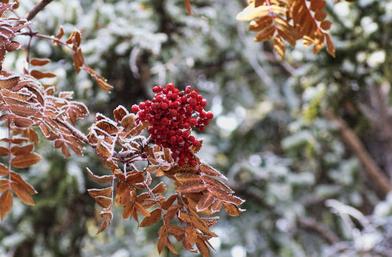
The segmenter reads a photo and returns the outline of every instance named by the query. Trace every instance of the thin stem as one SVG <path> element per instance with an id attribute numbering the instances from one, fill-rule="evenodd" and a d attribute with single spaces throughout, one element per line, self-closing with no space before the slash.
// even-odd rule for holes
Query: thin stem
<path id="1" fill-rule="evenodd" d="M 40 2 L 35 5 L 31 11 L 27 14 L 26 19 L 30 21 L 31 20 L 40 12 L 50 3 L 54 0 L 41 0 Z"/>

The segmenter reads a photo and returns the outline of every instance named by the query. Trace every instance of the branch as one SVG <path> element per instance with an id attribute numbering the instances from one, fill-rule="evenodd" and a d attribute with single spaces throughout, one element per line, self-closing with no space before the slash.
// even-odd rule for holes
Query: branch
<path id="1" fill-rule="evenodd" d="M 90 145 L 88 138 L 79 130 L 73 126 L 69 123 L 58 118 L 57 117 L 56 121 L 63 125 L 65 127 L 77 138 L 82 142 L 86 144 Z"/>
<path id="2" fill-rule="evenodd" d="M 340 132 L 341 136 L 345 142 L 351 150 L 356 156 L 362 164 L 364 168 L 371 180 L 377 187 L 384 197 L 388 192 L 392 191 L 392 186 L 389 179 L 379 167 L 367 151 L 361 141 L 352 129 L 348 127 L 348 126 L 344 120 L 340 118 L 335 116 L 332 112 L 326 110 L 325 116 L 330 120 L 336 123 Z"/>
<path id="3" fill-rule="evenodd" d="M 33 8 L 27 15 L 26 19 L 30 21 L 31 20 L 41 11 L 50 3 L 54 0 L 41 0 L 40 2 L 36 4 Z"/>
<path id="4" fill-rule="evenodd" d="M 330 244 L 334 244 L 338 242 L 339 238 L 335 235 L 335 233 L 331 231 L 328 227 L 324 225 L 312 218 L 299 217 L 297 221 L 298 221 L 299 228 L 300 227 L 311 232 L 313 232 L 317 234 L 326 241 Z"/>

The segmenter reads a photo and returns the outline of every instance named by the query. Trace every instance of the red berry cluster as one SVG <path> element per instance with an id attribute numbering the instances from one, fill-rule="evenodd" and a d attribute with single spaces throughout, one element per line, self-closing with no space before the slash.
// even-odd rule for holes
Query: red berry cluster
<path id="1" fill-rule="evenodd" d="M 207 106 L 207 101 L 194 89 L 188 85 L 183 92 L 175 87 L 172 82 L 163 87 L 159 86 L 153 87 L 154 96 L 152 100 L 148 100 L 137 105 L 132 106 L 131 111 L 137 113 L 139 120 L 150 124 L 148 130 L 152 139 L 155 143 L 171 149 L 174 158 L 180 166 L 187 164 L 192 166 L 196 166 L 198 162 L 193 152 L 201 147 L 202 141 L 197 139 L 190 134 L 193 127 L 203 131 L 213 117 L 212 112 L 207 112 L 203 109 Z"/>

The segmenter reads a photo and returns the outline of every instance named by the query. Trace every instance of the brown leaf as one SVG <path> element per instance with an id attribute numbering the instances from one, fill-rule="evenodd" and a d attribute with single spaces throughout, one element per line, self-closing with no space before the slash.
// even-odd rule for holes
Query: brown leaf
<path id="1" fill-rule="evenodd" d="M 35 58 L 33 59 L 32 59 L 30 63 L 32 64 L 30 65 L 37 66 L 43 66 L 49 63 L 50 63 L 50 59 L 44 58 L 41 59 Z"/>
<path id="2" fill-rule="evenodd" d="M 22 176 L 17 173 L 13 172 L 11 172 L 11 178 L 12 182 L 13 182 L 23 187 L 28 193 L 32 195 L 32 194 L 36 194 L 37 192 L 32 185 L 25 181 L 22 177 Z"/>
<path id="3" fill-rule="evenodd" d="M 200 171 L 205 174 L 210 176 L 214 176 L 223 178 L 227 180 L 227 178 L 221 173 L 217 170 L 210 166 L 206 164 L 202 163 L 200 166 Z"/>
<path id="4" fill-rule="evenodd" d="M 33 199 L 31 195 L 28 191 L 29 189 L 24 187 L 20 184 L 13 182 L 11 183 L 11 187 L 13 191 L 22 202 L 27 205 L 33 206 L 35 205 L 35 201 Z"/>
<path id="5" fill-rule="evenodd" d="M 100 196 L 111 197 L 112 195 L 112 187 L 106 187 L 108 188 L 98 189 L 89 189 L 87 190 L 90 196 L 94 198 Z"/>
<path id="6" fill-rule="evenodd" d="M 12 207 L 13 201 L 13 199 L 11 191 L 7 190 L 0 196 L 0 220 L 3 220 L 6 215 L 8 214 Z"/>
<path id="7" fill-rule="evenodd" d="M 241 213 L 240 209 L 236 206 L 233 204 L 224 203 L 223 205 L 226 212 L 227 213 L 231 216 L 239 216 Z"/>
<path id="8" fill-rule="evenodd" d="M 64 29 L 61 25 L 58 32 L 55 36 L 59 41 L 64 35 L 65 33 L 64 30 Z"/>
<path id="9" fill-rule="evenodd" d="M 7 168 L 4 164 L 0 163 L 0 176 L 7 176 L 9 173 L 9 171 L 8 166 Z"/>
<path id="10" fill-rule="evenodd" d="M 203 257 L 208 257 L 210 256 L 210 252 L 208 247 L 204 240 L 199 237 L 198 238 L 196 241 L 196 245 L 199 251 Z"/>
<path id="11" fill-rule="evenodd" d="M 130 174 L 126 177 L 126 181 L 128 184 L 132 184 L 141 183 L 144 181 L 144 174 L 141 172 L 134 172 Z"/>
<path id="12" fill-rule="evenodd" d="M 89 168 L 86 168 L 89 179 L 99 184 L 107 184 L 112 182 L 113 180 L 113 176 L 111 175 L 98 176 L 93 173 Z"/>
<path id="13" fill-rule="evenodd" d="M 18 168 L 27 168 L 37 163 L 41 160 L 41 158 L 38 154 L 34 153 L 28 153 L 30 154 L 16 156 L 12 159 L 11 164 L 13 167 Z"/>
<path id="14" fill-rule="evenodd" d="M 7 179 L 0 179 L 0 193 L 2 193 L 6 191 L 10 188 L 10 181 Z"/>
<path id="15" fill-rule="evenodd" d="M 143 216 L 148 217 L 151 215 L 149 211 L 145 208 L 140 203 L 136 202 L 135 205 L 137 209 Z"/>
<path id="16" fill-rule="evenodd" d="M 206 210 L 214 203 L 215 199 L 212 194 L 208 193 L 205 193 L 200 199 L 196 207 L 196 211 L 201 212 Z"/>
<path id="17" fill-rule="evenodd" d="M 110 207 L 112 203 L 112 198 L 110 197 L 102 196 L 98 196 L 94 198 L 98 205 L 99 205 L 104 208 L 108 208 Z"/>
<path id="18" fill-rule="evenodd" d="M 159 237 L 157 245 L 157 247 L 159 254 L 161 253 L 166 244 L 168 239 L 167 238 L 167 229 L 166 231 L 165 226 L 162 226 L 159 231 Z"/>
<path id="19" fill-rule="evenodd" d="M 208 187 L 204 184 L 188 184 L 181 186 L 177 187 L 176 191 L 180 193 L 196 193 L 205 191 L 207 188 Z"/>
<path id="20" fill-rule="evenodd" d="M 17 146 L 17 145 L 12 147 L 11 151 L 13 155 L 26 155 L 32 152 L 33 150 L 33 146 L 34 148 L 33 144 L 27 144 L 29 145 L 21 146 Z"/>
<path id="21" fill-rule="evenodd" d="M 153 193 L 157 194 L 161 194 L 166 191 L 166 185 L 162 182 L 161 182 L 155 186 L 152 190 Z"/>
<path id="22" fill-rule="evenodd" d="M 100 233 L 106 229 L 110 224 L 112 220 L 113 216 L 112 211 L 110 209 L 106 209 L 100 212 L 101 221 L 101 224 L 99 229 L 97 233 L 97 234 Z"/>
<path id="23" fill-rule="evenodd" d="M 166 210 L 169 209 L 170 206 L 172 206 L 172 204 L 176 201 L 177 197 L 176 193 L 175 195 L 172 195 L 166 200 L 161 204 L 162 208 Z"/>
<path id="24" fill-rule="evenodd" d="M 0 147 L 0 156 L 7 156 L 9 153 L 8 148 L 4 147 Z"/>
<path id="25" fill-rule="evenodd" d="M 121 122 L 121 121 L 125 116 L 129 114 L 128 110 L 124 107 L 124 106 L 120 105 L 115 108 L 117 109 L 114 109 L 113 114 L 116 121 L 117 122 Z"/>
<path id="26" fill-rule="evenodd" d="M 20 77 L 15 75 L 7 77 L 4 77 L 0 76 L 0 88 L 3 89 L 9 89 L 17 85 L 19 81 Z"/>
<path id="27" fill-rule="evenodd" d="M 81 68 L 84 64 L 84 57 L 82 51 L 80 47 L 78 47 L 75 51 L 73 55 L 73 60 L 76 71 L 79 72 Z"/>
<path id="28" fill-rule="evenodd" d="M 157 222 L 158 222 L 161 217 L 161 209 L 156 209 L 150 213 L 150 216 L 145 217 L 142 222 L 141 222 L 139 226 L 142 227 L 150 226 L 151 225 Z"/>
<path id="29" fill-rule="evenodd" d="M 190 15 L 192 15 L 192 10 L 191 1 L 189 0 L 184 0 L 184 2 L 187 14 Z"/>
<path id="30" fill-rule="evenodd" d="M 33 70 L 30 72 L 31 76 L 32 76 L 37 79 L 49 78 L 53 78 L 56 77 L 56 74 L 49 72 L 42 72 L 37 70 Z"/>

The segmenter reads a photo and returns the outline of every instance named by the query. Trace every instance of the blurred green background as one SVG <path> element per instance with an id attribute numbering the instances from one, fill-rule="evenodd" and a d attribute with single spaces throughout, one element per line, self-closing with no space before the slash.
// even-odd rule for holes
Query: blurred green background
<path id="1" fill-rule="evenodd" d="M 331 32 L 337 47 L 336 59 L 329 56 L 324 50 L 316 56 L 298 43 L 296 49 L 289 49 L 285 60 L 280 60 L 272 51 L 272 45 L 255 43 L 245 24 L 237 22 L 234 17 L 246 4 L 242 0 L 193 0 L 193 16 L 187 16 L 182 0 L 55 0 L 35 18 L 34 30 L 54 35 L 61 24 L 68 33 L 78 27 L 82 32 L 86 62 L 108 78 L 114 89 L 110 94 L 102 92 L 85 73 L 75 74 L 69 52 L 64 49 L 54 47 L 45 41 L 33 40 L 34 56 L 52 58 L 51 68 L 58 76 L 55 82 L 59 90 L 74 90 L 76 98 L 88 105 L 93 115 L 79 126 L 85 131 L 97 112 L 109 114 L 119 103 L 127 107 L 152 96 L 152 86 L 173 81 L 182 88 L 189 84 L 196 86 L 209 101 L 209 108 L 216 114 L 213 123 L 200 137 L 205 138 L 201 158 L 223 171 L 237 193 L 248 201 L 242 206 L 248 210 L 236 219 L 221 214 L 221 221 L 213 230 L 220 236 L 210 241 L 215 249 L 212 256 L 233 257 L 301 257 L 392 256 L 392 195 L 382 194 L 367 174 L 365 168 L 342 139 L 336 124 L 324 115 L 327 110 L 342 118 L 361 141 L 370 157 L 388 177 L 392 177 L 392 116 L 390 87 L 392 82 L 392 0 L 358 0 L 353 3 L 328 1 L 329 16 L 334 25 Z M 94 185 L 85 176 L 84 168 L 88 166 L 99 172 L 105 172 L 90 149 L 82 159 L 75 156 L 66 160 L 48 144 L 42 142 L 39 151 L 46 159 L 23 174 L 38 189 L 37 206 L 30 208 L 17 202 L 11 215 L 0 223 L 0 257 L 72 257 L 76 256 L 145 257 L 158 256 L 155 245 L 157 234 L 156 228 L 141 229 L 131 220 L 122 220 L 118 212 L 109 230 L 97 235 L 96 210 L 94 202 L 85 192 Z M 22 68 L 26 53 L 21 51 L 7 57 L 6 64 L 9 68 Z M 30 10 L 36 1 L 21 0 L 20 15 Z M 180 256 L 197 256 L 182 251 Z"/>

